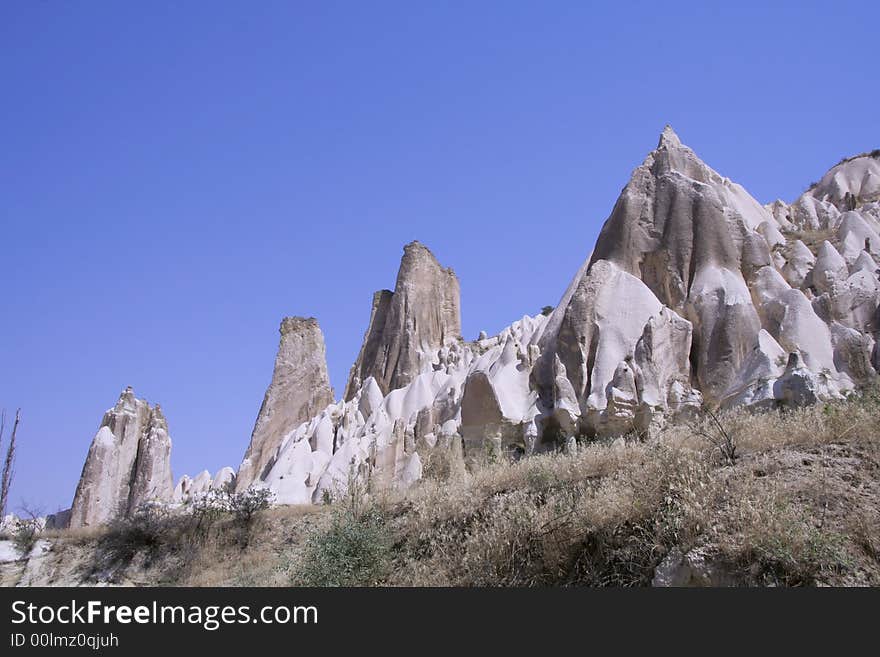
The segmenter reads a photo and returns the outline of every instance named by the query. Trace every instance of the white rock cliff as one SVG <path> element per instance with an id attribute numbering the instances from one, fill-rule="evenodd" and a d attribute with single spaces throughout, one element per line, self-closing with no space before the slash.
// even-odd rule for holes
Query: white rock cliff
<path id="1" fill-rule="evenodd" d="M 496 335 L 467 342 L 461 338 L 459 279 L 417 241 L 405 246 L 395 289 L 375 293 L 364 340 L 341 400 L 335 402 L 327 373 L 323 337 L 315 319 L 285 318 L 275 369 L 238 475 L 229 469 L 182 478 L 172 496 L 179 503 L 213 488 L 266 486 L 281 504 L 309 504 L 336 497 L 357 477 L 375 488 L 407 488 L 420 478 L 425 462 L 439 449 L 462 463 L 490 452 L 512 458 L 571 445 L 578 438 L 648 432 L 707 403 L 716 406 L 774 407 L 836 398 L 876 378 L 880 361 L 880 162 L 877 152 L 843 160 L 791 205 L 778 201 L 763 207 L 739 185 L 710 168 L 667 127 L 657 146 L 634 171 L 602 229 L 596 245 L 550 315 L 524 316 Z M 89 525 L 129 511 L 145 498 L 171 499 L 165 419 L 127 391 L 106 418 L 92 445 L 74 505 L 72 523 Z"/>

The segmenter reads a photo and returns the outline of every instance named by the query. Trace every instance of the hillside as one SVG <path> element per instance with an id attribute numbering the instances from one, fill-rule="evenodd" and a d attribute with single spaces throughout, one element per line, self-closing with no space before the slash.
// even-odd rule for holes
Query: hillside
<path id="1" fill-rule="evenodd" d="M 540 455 L 513 463 L 483 461 L 466 472 L 447 460 L 426 463 L 426 477 L 406 493 L 369 494 L 357 489 L 334 505 L 281 507 L 259 512 L 249 525 L 229 514 L 137 517 L 103 528 L 47 532 L 38 542 L 30 559 L 0 563 L 0 580 L 5 585 L 438 585 L 519 586 L 552 585 L 630 586 L 665 585 L 880 585 L 880 392 L 873 390 L 847 400 L 784 411 L 731 411 L 680 424 L 647 439 L 630 436 L 581 444 L 571 453 Z M 721 449 L 719 425 L 729 434 L 734 451 Z M 2 555 L 9 553 L 10 543 L 0 543 Z"/>

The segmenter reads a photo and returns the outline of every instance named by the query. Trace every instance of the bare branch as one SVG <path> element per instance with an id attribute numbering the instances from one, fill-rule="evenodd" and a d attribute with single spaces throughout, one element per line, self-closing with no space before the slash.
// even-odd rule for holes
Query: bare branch
<path id="1" fill-rule="evenodd" d="M 9 490 L 14 476 L 14 467 L 17 430 L 20 422 L 20 415 L 21 409 L 17 409 L 16 414 L 3 468 L 2 477 L 0 481 L 0 517 L 4 516 L 7 508 Z M 3 419 L 5 426 L 5 413 Z"/>
<path id="2" fill-rule="evenodd" d="M 732 465 L 735 461 L 737 457 L 737 451 L 736 438 L 725 428 L 717 414 L 707 405 L 702 408 L 703 412 L 711 421 L 708 427 L 703 424 L 692 423 L 691 427 L 695 434 L 701 437 L 711 444 L 714 448 L 718 450 L 727 463 Z"/>

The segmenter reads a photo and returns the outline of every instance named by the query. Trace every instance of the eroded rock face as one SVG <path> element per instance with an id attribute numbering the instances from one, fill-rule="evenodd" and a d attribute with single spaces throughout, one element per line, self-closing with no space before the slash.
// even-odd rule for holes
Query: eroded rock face
<path id="1" fill-rule="evenodd" d="M 591 270 L 599 261 L 607 261 L 640 280 L 653 292 L 659 302 L 693 323 L 696 381 L 706 399 L 718 399 L 730 384 L 754 344 L 760 323 L 751 301 L 746 280 L 760 267 L 770 264 L 769 246 L 758 228 L 776 225 L 772 216 L 741 187 L 721 176 L 706 165 L 667 128 L 661 137 L 658 147 L 633 174 L 601 232 L 591 260 Z"/>
<path id="2" fill-rule="evenodd" d="M 461 331 L 459 282 L 453 271 L 442 267 L 431 252 L 418 241 L 405 245 L 394 293 L 384 289 L 374 295 L 370 321 L 361 351 L 352 369 L 344 398 L 349 401 L 367 378 L 372 377 L 384 395 L 406 385 L 428 365 L 433 363 L 440 348 L 460 338 Z"/>
<path id="3" fill-rule="evenodd" d="M 536 393 L 529 387 L 529 374 L 538 350 L 529 341 L 545 324 L 546 316 L 525 317 L 495 336 L 469 343 L 454 341 L 438 349 L 409 384 L 383 394 L 373 376 L 367 378 L 350 399 L 332 403 L 309 421 L 288 429 L 271 468 L 256 484 L 275 490 L 279 503 L 318 503 L 341 496 L 355 478 L 373 490 L 384 487 L 406 488 L 420 477 L 424 463 L 436 456 L 463 467 L 464 460 L 484 455 L 488 448 L 505 448 L 508 452 L 523 453 L 533 451 L 538 433 L 536 419 L 540 412 Z M 485 442 L 487 429 L 492 431 L 492 441 Z M 463 435 L 470 440 L 466 446 Z"/>
<path id="4" fill-rule="evenodd" d="M 101 524 L 130 514 L 143 503 L 151 501 L 171 501 L 173 483 L 170 464 L 171 443 L 166 422 L 159 406 L 152 407 L 145 401 L 136 398 L 129 386 L 121 395 L 116 405 L 106 413 L 89 449 L 70 512 L 70 526 L 74 528 Z"/>
<path id="5" fill-rule="evenodd" d="M 700 405 L 774 407 L 833 399 L 876 378 L 880 360 L 880 215 L 875 158 L 859 157 L 841 163 L 791 205 L 778 200 L 764 208 L 743 189 L 706 165 L 667 127 L 657 147 L 633 173 L 604 226 L 595 247 L 548 315 L 525 316 L 492 336 L 483 331 L 473 343 L 460 339 L 459 280 L 418 241 L 405 246 L 395 289 L 375 293 L 368 328 L 341 401 L 334 401 L 327 376 L 323 340 L 315 320 L 284 319 L 275 371 L 237 479 L 228 471 L 181 478 L 173 497 L 179 503 L 228 485 L 269 487 L 280 504 L 308 504 L 338 498 L 355 480 L 371 490 L 407 487 L 440 461 L 456 472 L 468 462 L 492 455 L 512 458 L 548 450 L 577 450 L 577 439 L 656 431 L 665 421 L 694 412 Z M 137 456 L 141 439 L 129 440 L 126 425 L 116 421 L 96 437 L 94 462 L 121 462 L 136 497 L 146 496 L 141 481 L 165 480 L 160 468 Z M 147 411 L 132 402 L 123 411 L 144 426 Z M 162 422 L 155 418 L 151 432 L 161 446 Z M 149 439 L 142 441 L 149 454 L 163 453 Z M 101 498 L 120 497 L 101 488 Z"/>
<path id="6" fill-rule="evenodd" d="M 271 382 L 267 390 L 255 424 L 250 443 L 237 473 L 236 488 L 242 490 L 261 477 L 271 462 L 285 434 L 293 428 L 316 415 L 334 399 L 326 364 L 326 350 L 323 335 L 315 318 L 287 317 L 280 324 L 280 344 L 276 358 Z"/>
<path id="7" fill-rule="evenodd" d="M 574 436 L 604 436 L 656 430 L 667 419 L 692 412 L 706 402 L 715 405 L 779 406 L 833 398 L 876 375 L 878 303 L 873 236 L 880 210 L 843 196 L 833 191 L 804 196 L 791 206 L 780 201 L 764 208 L 742 188 L 709 168 L 667 128 L 656 148 L 633 174 L 604 227 L 594 250 L 548 316 L 525 317 L 492 337 L 483 331 L 475 342 L 459 341 L 458 282 L 418 243 L 407 245 L 395 291 L 375 294 L 369 327 L 342 401 L 330 405 L 308 421 L 288 429 L 273 467 L 260 480 L 290 502 L 313 502 L 340 494 L 354 477 L 373 486 L 405 487 L 441 449 L 454 463 L 473 460 L 493 452 L 515 457 L 552 449 L 574 449 Z M 874 188 L 849 182 L 846 190 Z"/>
<path id="8" fill-rule="evenodd" d="M 871 155 L 861 155 L 856 157 L 846 159 L 830 169 L 821 179 L 816 186 L 812 188 L 804 195 L 820 202 L 829 203 L 841 211 L 854 210 L 858 207 L 880 200 L 880 159 Z"/>

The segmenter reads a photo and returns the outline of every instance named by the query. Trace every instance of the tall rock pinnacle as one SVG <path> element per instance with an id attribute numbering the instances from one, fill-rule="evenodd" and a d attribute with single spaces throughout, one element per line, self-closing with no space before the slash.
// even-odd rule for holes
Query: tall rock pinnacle
<path id="1" fill-rule="evenodd" d="M 136 398 L 132 389 L 128 387 L 123 391 L 116 405 L 105 413 L 100 427 L 91 444 L 71 509 L 70 526 L 75 528 L 100 524 L 128 515 L 145 501 L 170 501 L 173 489 L 170 461 L 171 442 L 164 417 L 159 407 L 151 408 L 147 402 Z"/>
<path id="2" fill-rule="evenodd" d="M 428 248 L 416 241 L 405 245 L 394 292 L 383 290 L 374 295 L 370 320 L 361 350 L 350 374 L 344 398 L 350 400 L 370 376 L 374 378 L 383 394 L 407 385 L 446 342 L 460 338 L 461 331 L 459 282 L 453 270 L 442 267 Z"/>
<path id="3" fill-rule="evenodd" d="M 260 477 L 271 463 L 276 451 L 285 435 L 302 423 L 313 417 L 334 401 L 334 394 L 330 384 L 327 368 L 324 338 L 317 321 L 313 318 L 287 317 L 280 324 L 280 342 L 271 382 L 266 391 L 252 434 L 251 440 L 237 474 L 236 485 L 239 490 L 243 490 Z"/>

